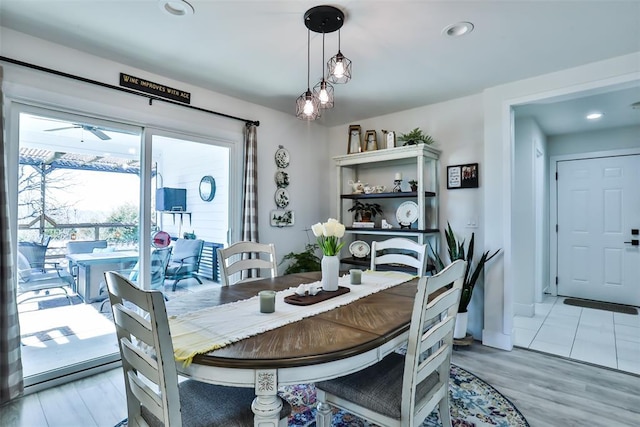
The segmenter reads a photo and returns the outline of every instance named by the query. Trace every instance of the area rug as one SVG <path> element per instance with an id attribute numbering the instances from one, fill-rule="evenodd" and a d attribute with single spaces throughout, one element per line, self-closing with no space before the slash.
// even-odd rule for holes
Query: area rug
<path id="1" fill-rule="evenodd" d="M 589 308 L 602 310 L 625 314 L 638 315 L 638 310 L 634 307 L 626 305 L 603 302 L 588 300 L 572 298 L 564 298 L 564 304 L 574 306 L 585 308 Z"/>
<path id="2" fill-rule="evenodd" d="M 511 401 L 506 398 L 490 385 L 469 372 L 451 363 L 451 371 L 449 392 L 450 396 L 450 409 L 453 426 L 458 427 L 485 427 L 489 426 L 510 427 L 529 427 L 528 422 Z M 316 388 L 312 385 L 305 384 L 293 386 L 281 387 L 279 395 L 291 403 L 293 410 L 288 422 L 289 427 L 315 427 L 316 401 Z M 334 408 L 333 413 L 332 427 L 371 427 L 375 425 L 344 411 Z M 420 427 L 431 427 L 442 426 L 436 411 L 429 416 Z M 123 420 L 115 426 L 122 427 L 127 426 L 127 420 Z"/>

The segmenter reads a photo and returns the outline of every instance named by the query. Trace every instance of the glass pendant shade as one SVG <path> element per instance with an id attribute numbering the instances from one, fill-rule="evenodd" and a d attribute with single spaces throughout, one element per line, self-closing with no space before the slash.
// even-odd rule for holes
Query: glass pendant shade
<path id="1" fill-rule="evenodd" d="M 324 109 L 331 109 L 334 105 L 334 87 L 323 78 L 321 81 L 314 86 L 313 91 L 314 94 L 318 99 L 320 103 L 320 107 Z"/>
<path id="2" fill-rule="evenodd" d="M 310 89 L 306 89 L 308 90 L 302 94 L 297 98 L 296 103 L 296 118 L 303 120 L 314 120 L 320 117 L 320 102 L 318 98 L 312 93 Z"/>
<path id="3" fill-rule="evenodd" d="M 342 54 L 340 49 L 337 54 L 329 60 L 327 64 L 328 72 L 328 80 L 332 83 L 339 84 L 343 84 L 348 82 L 351 78 L 351 74 L 352 62 Z"/>

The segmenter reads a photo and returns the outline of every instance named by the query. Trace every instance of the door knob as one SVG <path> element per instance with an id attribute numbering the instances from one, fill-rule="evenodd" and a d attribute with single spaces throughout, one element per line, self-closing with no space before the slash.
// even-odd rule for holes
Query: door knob
<path id="1" fill-rule="evenodd" d="M 623 242 L 626 244 L 631 244 L 633 246 L 640 246 L 640 240 L 638 239 L 632 239 L 631 241 Z"/>

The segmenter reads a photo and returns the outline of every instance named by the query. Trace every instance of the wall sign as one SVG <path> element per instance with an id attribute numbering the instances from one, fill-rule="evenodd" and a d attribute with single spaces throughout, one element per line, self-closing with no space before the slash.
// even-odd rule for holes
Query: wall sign
<path id="1" fill-rule="evenodd" d="M 471 164 L 465 164 L 461 165 L 447 166 L 447 189 L 476 188 L 479 186 L 478 181 L 478 163 L 473 163 Z"/>
<path id="2" fill-rule="evenodd" d="M 132 76 L 124 73 L 120 73 L 120 86 L 126 87 L 143 92 L 152 94 L 160 97 L 169 99 L 187 104 L 190 104 L 190 97 L 192 95 L 188 92 L 176 89 L 157 83 L 152 82 L 141 78 Z"/>

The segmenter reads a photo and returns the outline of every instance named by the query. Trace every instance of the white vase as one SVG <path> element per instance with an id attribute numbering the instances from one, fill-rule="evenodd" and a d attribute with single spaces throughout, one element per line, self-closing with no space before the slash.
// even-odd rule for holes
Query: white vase
<path id="1" fill-rule="evenodd" d="M 338 289 L 339 266 L 340 262 L 339 261 L 338 256 L 323 256 L 321 263 L 322 279 L 322 287 L 324 291 L 337 291 Z"/>
<path id="2" fill-rule="evenodd" d="M 466 337 L 467 328 L 468 322 L 468 312 L 457 312 L 456 318 L 453 339 L 461 339 Z"/>

